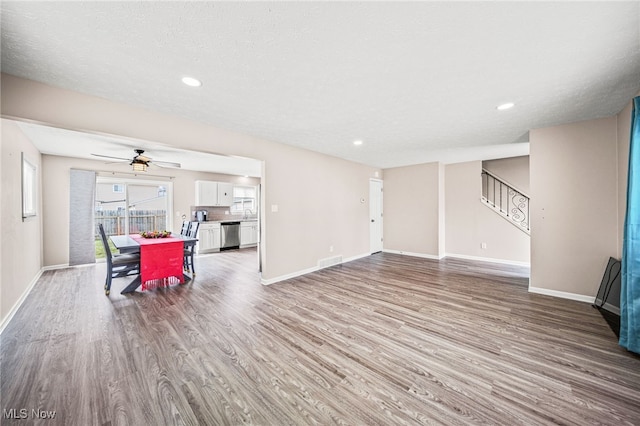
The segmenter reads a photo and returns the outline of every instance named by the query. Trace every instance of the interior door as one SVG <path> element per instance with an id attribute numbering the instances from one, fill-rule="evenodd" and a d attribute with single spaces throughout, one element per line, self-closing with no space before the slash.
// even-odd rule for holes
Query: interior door
<path id="1" fill-rule="evenodd" d="M 262 191 L 263 187 L 261 183 L 257 186 L 256 197 L 256 208 L 258 221 L 257 222 L 257 245 L 258 265 L 258 269 L 259 273 L 262 273 L 262 266 L 263 262 L 262 258 L 263 254 L 262 238 L 261 234 L 262 230 L 262 217 L 261 219 L 262 211 Z"/>
<path id="2" fill-rule="evenodd" d="M 370 252 L 375 253 L 382 251 L 383 247 L 383 185 L 381 180 L 371 179 L 370 184 Z"/>

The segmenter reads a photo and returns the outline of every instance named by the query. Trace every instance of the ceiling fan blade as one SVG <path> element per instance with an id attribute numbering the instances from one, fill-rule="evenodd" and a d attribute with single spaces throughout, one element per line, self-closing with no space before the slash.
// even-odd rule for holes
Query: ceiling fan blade
<path id="1" fill-rule="evenodd" d="M 126 158 L 118 157 L 108 156 L 96 154 L 90 154 L 93 156 L 105 158 L 112 159 L 127 161 L 127 162 L 131 161 L 130 159 Z"/>
<path id="2" fill-rule="evenodd" d="M 152 161 L 151 163 L 160 167 L 171 168 L 181 168 L 181 164 L 179 163 L 172 162 L 156 161 Z"/>
<path id="3" fill-rule="evenodd" d="M 137 154 L 133 159 L 118 157 L 109 156 L 97 154 L 90 154 L 97 157 L 105 158 L 113 160 L 119 160 L 123 162 L 136 163 L 140 163 L 148 165 L 151 164 L 156 165 L 160 167 L 173 168 L 181 168 L 181 164 L 174 162 L 154 161 L 153 159 L 141 154 L 145 151 L 139 150 L 135 150 Z"/>

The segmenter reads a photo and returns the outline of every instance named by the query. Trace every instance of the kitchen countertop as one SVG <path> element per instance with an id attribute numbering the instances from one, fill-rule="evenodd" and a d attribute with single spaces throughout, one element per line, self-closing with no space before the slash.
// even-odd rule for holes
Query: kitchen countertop
<path id="1" fill-rule="evenodd" d="M 255 219 L 234 219 L 220 220 L 216 220 L 200 222 L 198 223 L 205 224 L 219 224 L 233 222 L 256 222 L 259 220 L 254 218 Z"/>

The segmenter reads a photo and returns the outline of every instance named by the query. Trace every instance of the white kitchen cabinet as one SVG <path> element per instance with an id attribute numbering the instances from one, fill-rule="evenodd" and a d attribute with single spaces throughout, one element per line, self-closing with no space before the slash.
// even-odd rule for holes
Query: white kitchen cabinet
<path id="1" fill-rule="evenodd" d="M 219 223 L 210 223 L 202 222 L 199 227 L 198 234 L 198 241 L 196 248 L 197 253 L 204 253 L 216 251 L 219 251 L 221 246 L 221 229 Z"/>
<path id="2" fill-rule="evenodd" d="M 200 206 L 213 206 L 217 204 L 218 200 L 218 183 L 211 181 L 196 181 L 196 190 L 195 205 Z"/>
<path id="3" fill-rule="evenodd" d="M 196 189 L 195 206 L 231 206 L 233 203 L 233 184 L 225 182 L 203 181 L 196 181 Z"/>
<path id="4" fill-rule="evenodd" d="M 217 197 L 218 205 L 223 206 L 231 206 L 233 203 L 233 184 L 224 182 L 218 182 Z"/>
<path id="5" fill-rule="evenodd" d="M 253 246 L 257 244 L 258 240 L 258 221 L 242 221 L 240 229 L 240 246 L 243 247 Z"/>

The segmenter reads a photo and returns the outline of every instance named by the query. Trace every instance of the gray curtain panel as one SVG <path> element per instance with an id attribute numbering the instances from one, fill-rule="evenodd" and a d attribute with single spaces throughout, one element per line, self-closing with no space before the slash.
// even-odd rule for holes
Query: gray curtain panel
<path id="1" fill-rule="evenodd" d="M 96 180 L 96 173 L 92 171 L 78 170 L 70 169 L 70 209 L 69 244 L 69 266 L 77 265 L 95 263 L 95 242 L 97 231 L 94 222 L 95 196 Z"/>

